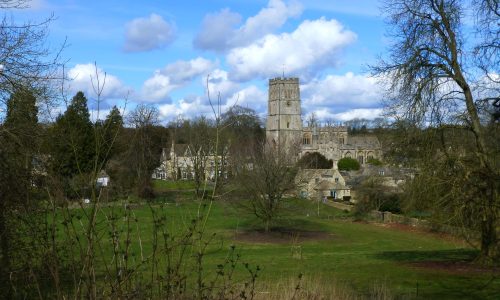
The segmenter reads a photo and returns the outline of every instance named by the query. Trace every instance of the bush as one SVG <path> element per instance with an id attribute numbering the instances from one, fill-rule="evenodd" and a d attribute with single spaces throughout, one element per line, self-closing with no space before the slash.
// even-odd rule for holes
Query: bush
<path id="1" fill-rule="evenodd" d="M 383 165 L 382 161 L 378 160 L 380 159 L 373 158 L 371 158 L 367 160 L 367 163 L 375 166 L 381 166 Z"/>
<path id="2" fill-rule="evenodd" d="M 354 170 L 359 170 L 360 168 L 360 163 L 356 160 L 352 158 L 343 158 L 338 161 L 338 169 L 341 170 L 347 171 Z"/>
<path id="3" fill-rule="evenodd" d="M 333 162 L 332 160 L 328 160 L 326 157 L 321 154 L 317 152 L 312 152 L 314 153 L 308 153 L 301 158 L 298 162 L 299 166 L 305 169 L 331 169 L 333 166 Z"/>
<path id="4" fill-rule="evenodd" d="M 401 200 L 398 194 L 389 193 L 384 195 L 383 194 L 384 200 L 385 199 L 379 209 L 381 211 L 389 211 L 389 212 L 398 214 L 402 213 L 401 204 Z"/>

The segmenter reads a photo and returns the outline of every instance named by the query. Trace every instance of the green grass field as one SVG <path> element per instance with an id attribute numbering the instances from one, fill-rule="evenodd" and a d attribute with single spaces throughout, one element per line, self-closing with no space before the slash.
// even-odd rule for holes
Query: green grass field
<path id="1" fill-rule="evenodd" d="M 157 203 L 138 205 L 132 208 L 131 213 L 136 220 L 132 232 L 132 252 L 135 257 L 146 256 L 152 251 L 152 237 L 153 227 L 152 210 L 164 213 L 166 226 L 174 233 L 183 232 L 201 209 L 208 216 L 204 236 L 208 238 L 215 234 L 206 252 L 204 259 L 205 272 L 215 274 L 216 266 L 223 261 L 232 245 L 236 245 L 236 251 L 241 254 L 241 261 L 261 268 L 258 281 L 269 283 L 295 278 L 300 274 L 310 278 L 317 278 L 323 282 L 341 282 L 361 295 L 368 295 L 374 284 L 385 285 L 396 298 L 449 299 L 495 299 L 500 293 L 500 280 L 495 278 L 499 273 L 492 274 L 489 270 L 469 264 L 476 252 L 458 239 L 446 238 L 437 234 L 386 227 L 377 224 L 354 222 L 349 214 L 323 204 L 318 209 L 317 205 L 305 200 L 294 199 L 289 201 L 283 215 L 275 224 L 275 232 L 266 234 L 259 230 L 262 226 L 257 219 L 234 204 L 216 201 L 204 207 L 199 202 L 187 200 L 189 192 L 178 191 L 192 189 L 191 183 L 178 183 L 174 184 L 154 183 L 160 195 Z M 235 270 L 241 276 L 245 276 L 246 270 L 240 267 Z M 175 193 L 183 193 L 184 197 L 176 198 Z M 139 235 L 141 243 L 140 248 L 137 241 Z M 105 210 L 121 209 L 112 207 Z M 166 202 L 164 195 L 171 200 Z"/>

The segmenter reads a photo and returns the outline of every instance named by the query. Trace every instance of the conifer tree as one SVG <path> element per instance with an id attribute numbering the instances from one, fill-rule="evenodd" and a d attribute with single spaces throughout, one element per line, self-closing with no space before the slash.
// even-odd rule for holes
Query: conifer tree
<path id="1" fill-rule="evenodd" d="M 29 206 L 33 156 L 37 143 L 38 124 L 36 99 L 30 91 L 23 88 L 13 93 L 7 102 L 7 113 L 5 121 L 0 130 L 0 245 L 1 263 L 2 267 L 0 271 L 0 293 L 8 297 L 11 293 L 8 274 L 14 267 L 12 257 L 16 251 L 15 220 L 9 215 L 13 212 L 20 210 Z"/>
<path id="2" fill-rule="evenodd" d="M 73 98 L 65 113 L 57 118 L 56 123 L 52 131 L 52 166 L 57 175 L 70 178 L 78 174 L 84 174 L 92 171 L 95 155 L 95 140 L 92 122 L 90 120 L 90 116 L 87 105 L 87 99 L 80 90 Z"/>

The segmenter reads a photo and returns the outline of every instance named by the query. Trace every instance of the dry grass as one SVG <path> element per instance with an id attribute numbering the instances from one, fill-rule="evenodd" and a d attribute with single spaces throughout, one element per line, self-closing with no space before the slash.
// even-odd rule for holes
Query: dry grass
<path id="1" fill-rule="evenodd" d="M 255 299 L 260 300 L 288 300 L 293 299 L 322 300 L 330 299 L 343 300 L 366 299 L 376 299 L 380 300 L 393 299 L 388 287 L 384 282 L 375 282 L 372 287 L 369 295 L 360 295 L 346 284 L 333 279 L 327 279 L 315 277 L 305 277 L 299 278 L 282 279 L 274 283 L 261 283 L 256 287 L 255 294 Z"/>

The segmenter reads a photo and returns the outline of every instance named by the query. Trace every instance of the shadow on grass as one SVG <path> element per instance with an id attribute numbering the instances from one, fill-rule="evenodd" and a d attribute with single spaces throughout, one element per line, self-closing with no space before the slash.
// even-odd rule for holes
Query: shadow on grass
<path id="1" fill-rule="evenodd" d="M 313 219 L 297 218 L 291 218 L 287 216 L 283 216 L 274 220 L 271 225 L 271 231 L 284 231 L 282 230 L 291 231 L 328 231 L 328 227 L 321 223 Z M 239 223 L 240 229 L 245 230 L 252 231 L 256 231 L 263 230 L 264 224 L 261 220 L 253 216 L 250 216 Z"/>
<path id="2" fill-rule="evenodd" d="M 479 251 L 468 249 L 446 249 L 448 250 L 406 251 L 387 251 L 376 253 L 375 257 L 379 259 L 390 260 L 400 262 L 405 262 L 412 263 L 410 262 L 433 261 L 451 261 L 472 262 L 477 255 Z"/>
<path id="3" fill-rule="evenodd" d="M 478 250 L 464 249 L 449 249 L 445 250 L 409 251 L 390 251 L 380 252 L 374 255 L 377 259 L 390 260 L 415 269 L 415 271 L 421 271 L 426 272 L 427 282 L 420 282 L 420 295 L 425 298 L 440 299 L 499 299 L 500 291 L 500 270 L 496 268 L 485 267 L 475 264 L 474 261 L 478 254 Z"/>

